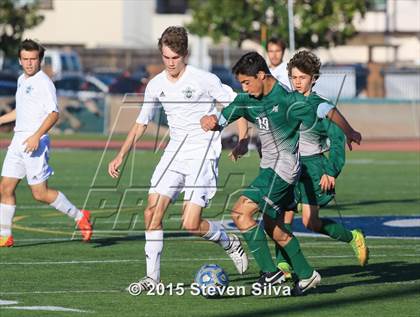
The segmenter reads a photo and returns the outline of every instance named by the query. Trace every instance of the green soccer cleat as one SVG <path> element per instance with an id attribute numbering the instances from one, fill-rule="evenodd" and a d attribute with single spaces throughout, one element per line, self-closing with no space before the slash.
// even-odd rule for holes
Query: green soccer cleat
<path id="1" fill-rule="evenodd" d="M 289 264 L 290 263 L 284 262 L 279 262 L 277 265 L 278 269 L 283 272 L 284 276 L 286 281 L 292 279 L 292 273 L 293 269 L 292 268 Z"/>
<path id="2" fill-rule="evenodd" d="M 368 261 L 369 255 L 369 250 L 366 244 L 365 239 L 363 232 L 359 229 L 356 229 L 351 231 L 353 238 L 350 242 L 351 245 L 358 259 L 360 264 L 362 267 L 366 265 Z"/>

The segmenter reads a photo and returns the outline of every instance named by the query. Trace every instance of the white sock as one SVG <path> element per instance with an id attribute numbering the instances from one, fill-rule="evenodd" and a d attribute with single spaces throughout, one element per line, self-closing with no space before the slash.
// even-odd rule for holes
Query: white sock
<path id="1" fill-rule="evenodd" d="M 0 236 L 8 236 L 12 235 L 12 223 L 15 212 L 16 207 L 15 205 L 11 205 L 3 204 L 0 203 Z"/>
<path id="2" fill-rule="evenodd" d="M 56 200 L 52 203 L 49 205 L 53 207 L 57 210 L 63 213 L 76 220 L 76 221 L 80 220 L 83 216 L 83 213 L 77 208 L 68 200 L 64 194 L 59 191 Z"/>
<path id="3" fill-rule="evenodd" d="M 153 231 L 146 231 L 145 234 L 146 241 L 144 250 L 146 255 L 147 276 L 153 279 L 159 283 L 160 281 L 160 258 L 163 248 L 163 230 L 155 230 Z"/>
<path id="4" fill-rule="evenodd" d="M 228 248 L 230 244 L 230 240 L 224 228 L 221 223 L 222 222 L 216 221 L 212 221 L 206 220 L 209 224 L 209 231 L 202 237 L 205 239 L 217 243 L 225 249 L 227 249 Z"/>

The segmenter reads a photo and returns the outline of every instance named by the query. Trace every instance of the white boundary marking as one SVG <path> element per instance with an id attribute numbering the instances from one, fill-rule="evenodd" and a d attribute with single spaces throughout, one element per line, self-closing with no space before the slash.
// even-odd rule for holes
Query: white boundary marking
<path id="1" fill-rule="evenodd" d="M 47 311 L 68 312 L 87 313 L 91 313 L 91 311 L 82 310 L 78 309 L 68 308 L 57 306 L 3 306 L 2 309 L 26 310 L 29 311 Z"/>
<path id="2" fill-rule="evenodd" d="M 22 262 L 0 262 L 0 265 L 62 265 L 95 264 L 103 264 L 126 263 L 144 263 L 147 261 L 144 259 L 139 260 L 137 259 L 107 259 L 103 260 L 83 260 L 61 261 L 44 261 Z M 231 258 L 190 258 L 166 259 L 161 259 L 161 262 L 191 262 L 214 261 L 231 261 Z M 354 254 L 350 255 L 307 255 L 306 258 L 333 258 L 354 258 Z M 398 254 L 397 257 L 419 257 L 420 255 L 419 253 L 411 253 L 407 254 Z M 389 257 L 389 254 L 371 254 L 369 258 L 378 258 Z M 253 257 L 251 256 L 248 258 L 253 259 Z"/>
<path id="3" fill-rule="evenodd" d="M 2 300 L 0 298 L 0 306 L 7 305 L 13 305 L 18 304 L 18 301 Z"/>

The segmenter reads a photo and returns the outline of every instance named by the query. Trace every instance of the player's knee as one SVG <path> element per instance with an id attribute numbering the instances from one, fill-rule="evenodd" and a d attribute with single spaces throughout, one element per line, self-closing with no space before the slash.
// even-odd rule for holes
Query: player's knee
<path id="1" fill-rule="evenodd" d="M 316 219 L 309 217 L 307 218 L 302 218 L 303 225 L 309 230 L 316 232 L 318 232 L 320 229 L 317 219 Z"/>
<path id="2" fill-rule="evenodd" d="M 34 199 L 40 202 L 46 202 L 47 200 L 47 193 L 46 191 L 36 190 L 32 190 L 32 195 Z"/>
<path id="3" fill-rule="evenodd" d="M 11 186 L 3 182 L 1 182 L 0 185 L 0 195 L 3 197 L 9 197 L 14 195 L 14 190 L 15 190 L 14 186 Z"/>
<path id="4" fill-rule="evenodd" d="M 183 229 L 191 233 L 197 233 L 195 232 L 199 231 L 199 224 L 197 224 L 193 222 L 183 221 L 182 226 Z"/>
<path id="5" fill-rule="evenodd" d="M 151 219 L 153 216 L 156 208 L 153 206 L 147 206 L 145 210 L 144 211 L 144 215 L 145 219 Z"/>

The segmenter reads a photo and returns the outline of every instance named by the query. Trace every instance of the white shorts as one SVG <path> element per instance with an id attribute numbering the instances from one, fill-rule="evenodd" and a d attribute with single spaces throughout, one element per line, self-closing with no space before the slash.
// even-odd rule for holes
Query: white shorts
<path id="1" fill-rule="evenodd" d="M 181 160 L 174 158 L 171 152 L 163 154 L 160 161 L 156 167 L 151 180 L 151 185 L 149 193 L 157 193 L 169 197 L 174 202 L 180 193 L 184 191 L 184 201 L 189 201 L 202 207 L 206 207 L 217 191 L 218 163 L 218 159 L 200 160 Z"/>
<path id="2" fill-rule="evenodd" d="M 31 134 L 16 133 L 13 138 L 11 144 L 9 145 L 7 153 L 3 163 L 3 166 L 1 175 L 4 177 L 22 179 L 26 176 L 28 185 L 34 185 L 39 184 L 47 180 L 53 173 L 53 169 L 48 165 L 50 141 L 48 135 L 41 137 L 38 149 L 35 152 L 25 153 L 26 144 L 22 144 Z"/>

